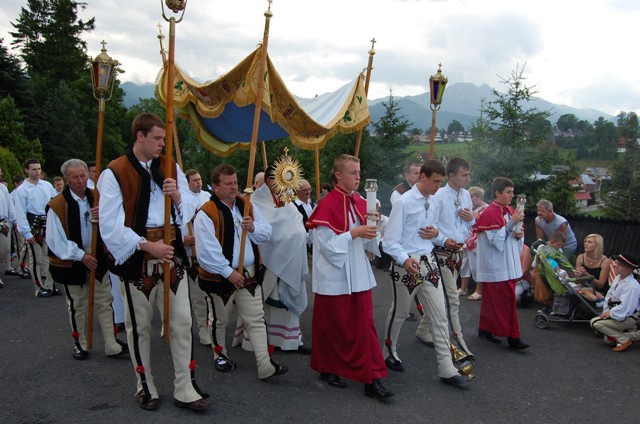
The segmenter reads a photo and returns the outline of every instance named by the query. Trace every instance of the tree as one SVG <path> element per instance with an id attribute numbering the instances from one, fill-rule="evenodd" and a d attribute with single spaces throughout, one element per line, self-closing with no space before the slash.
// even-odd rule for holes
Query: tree
<path id="1" fill-rule="evenodd" d="M 561 116 L 560 116 L 556 124 L 561 131 L 566 131 L 570 129 L 575 129 L 577 125 L 578 121 L 577 117 L 573 114 L 565 114 Z"/>
<path id="2" fill-rule="evenodd" d="M 452 120 L 448 125 L 446 133 L 449 134 L 455 132 L 463 132 L 466 130 L 465 129 L 461 122 L 457 120 Z"/>
<path id="3" fill-rule="evenodd" d="M 616 133 L 616 128 L 614 124 L 605 120 L 603 117 L 599 117 L 597 121 L 594 124 L 594 130 L 590 138 L 590 145 L 592 146 L 590 152 L 590 157 L 600 159 L 615 159 L 617 146 L 616 145 L 617 138 Z"/>
<path id="4" fill-rule="evenodd" d="M 513 179 L 517 192 L 525 192 L 529 198 L 537 198 L 541 189 L 545 183 L 531 178 L 536 172 L 550 172 L 553 145 L 546 143 L 552 127 L 547 119 L 550 115 L 550 111 L 541 111 L 528 105 L 536 93 L 535 88 L 526 86 L 523 70 L 515 69 L 509 77 L 502 80 L 508 91 L 503 94 L 494 89 L 493 94 L 495 99 L 491 101 L 482 101 L 481 106 L 480 117 L 473 129 L 474 139 L 470 148 L 475 183 L 489 189 L 491 180 L 497 176 L 505 176 Z"/>
<path id="5" fill-rule="evenodd" d="M 640 221 L 640 177 L 640 149 L 639 140 L 640 132 L 638 117 L 635 113 L 624 113 L 618 116 L 618 133 L 626 139 L 626 150 L 612 167 L 611 181 L 604 197 L 606 201 L 605 212 L 606 216 Z"/>
<path id="6" fill-rule="evenodd" d="M 576 175 L 575 169 L 568 172 L 566 171 L 558 172 L 550 178 L 544 190 L 543 196 L 554 204 L 554 211 L 562 215 L 575 215 L 578 210 L 575 198 L 575 192 L 569 183 L 572 178 L 571 176 Z"/>
<path id="7" fill-rule="evenodd" d="M 410 141 L 406 134 L 412 125 L 400 112 L 399 107 L 390 89 L 388 101 L 382 103 L 384 107 L 385 113 L 378 122 L 373 124 L 376 135 L 363 142 L 360 155 L 362 172 L 368 178 L 376 178 L 378 182 L 380 200 L 385 211 L 389 209 L 388 200 L 393 188 L 397 183 L 402 174 L 402 169 L 409 156 L 403 149 L 408 146 Z"/>
<path id="8" fill-rule="evenodd" d="M 26 159 L 34 157 L 41 161 L 43 160 L 42 147 L 38 139 L 29 141 L 26 136 L 22 117 L 12 97 L 8 96 L 0 101 L 0 145 L 8 150 L 19 164 L 22 164 Z"/>

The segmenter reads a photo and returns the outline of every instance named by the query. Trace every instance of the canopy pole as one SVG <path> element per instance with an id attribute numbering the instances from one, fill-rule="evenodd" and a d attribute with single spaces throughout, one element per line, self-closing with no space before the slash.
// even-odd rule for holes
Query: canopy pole
<path id="1" fill-rule="evenodd" d="M 267 52 L 270 20 L 273 15 L 270 9 L 272 0 L 268 0 L 269 4 L 268 10 L 264 14 L 265 18 L 265 26 L 262 45 L 260 68 L 258 76 L 258 84 L 255 103 L 255 109 L 250 149 L 250 154 L 246 188 L 244 191 L 245 196 L 244 199 L 245 203 L 244 214 L 245 218 L 249 216 L 250 208 L 250 198 L 253 191 L 252 187 L 259 127 L 262 102 L 266 77 L 267 60 L 268 54 Z M 239 258 L 238 263 L 238 272 L 244 276 L 244 254 L 246 243 L 246 230 L 242 229 Z"/>
<path id="2" fill-rule="evenodd" d="M 316 186 L 316 197 L 317 201 L 319 201 L 321 197 L 321 178 L 320 174 L 319 153 L 319 147 L 316 143 L 314 152 L 315 162 Z"/>
<path id="3" fill-rule="evenodd" d="M 179 137 L 177 129 L 177 125 L 175 121 L 173 123 L 173 133 L 174 135 L 173 140 L 176 157 L 177 162 L 182 170 L 183 166 L 181 151 L 179 145 Z M 160 23 L 158 23 L 158 27 L 159 31 L 158 37 L 160 45 L 160 53 L 162 58 L 163 66 L 166 68 L 168 64 L 167 54 L 164 48 L 164 35 L 162 32 Z"/>
<path id="4" fill-rule="evenodd" d="M 371 77 L 373 58 L 375 54 L 374 46 L 376 42 L 375 37 L 371 41 L 371 48 L 368 53 L 369 53 L 369 57 L 366 75 L 365 82 L 365 95 L 369 94 L 368 93 L 369 85 Z M 361 143 L 362 136 L 364 128 L 362 128 L 358 131 L 354 153 L 354 157 L 358 157 Z"/>
<path id="5" fill-rule="evenodd" d="M 266 142 L 264 141 L 261 142 L 262 155 L 263 165 L 263 169 L 266 171 L 268 167 L 268 161 L 266 149 Z"/>

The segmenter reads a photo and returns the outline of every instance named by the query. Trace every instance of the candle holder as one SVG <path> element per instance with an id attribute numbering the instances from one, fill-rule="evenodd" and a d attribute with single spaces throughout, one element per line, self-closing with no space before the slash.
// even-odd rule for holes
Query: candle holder
<path id="1" fill-rule="evenodd" d="M 373 226 L 377 226 L 376 212 L 377 214 L 377 199 L 376 199 L 378 188 L 377 183 L 377 179 L 366 179 L 364 189 L 366 193 L 367 209 L 367 225 Z"/>

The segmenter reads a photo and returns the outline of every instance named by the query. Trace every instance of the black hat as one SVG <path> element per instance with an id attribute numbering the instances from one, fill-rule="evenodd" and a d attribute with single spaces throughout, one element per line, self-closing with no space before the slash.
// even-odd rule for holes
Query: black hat
<path id="1" fill-rule="evenodd" d="M 615 256 L 612 258 L 619 263 L 633 270 L 639 267 L 639 262 L 638 257 L 630 253 L 626 252 Z"/>

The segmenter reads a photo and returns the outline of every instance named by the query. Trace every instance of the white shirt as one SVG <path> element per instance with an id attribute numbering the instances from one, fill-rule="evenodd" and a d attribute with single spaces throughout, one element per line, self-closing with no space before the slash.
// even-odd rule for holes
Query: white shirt
<path id="1" fill-rule="evenodd" d="M 14 204 L 12 197 L 8 191 L 4 184 L 0 184 L 0 220 L 6 219 L 12 225 L 16 220 Z"/>
<path id="2" fill-rule="evenodd" d="M 70 192 L 73 198 L 78 203 L 79 209 L 81 235 L 83 246 L 78 246 L 76 242 L 68 239 L 59 218 L 51 207 L 47 214 L 47 222 L 46 241 L 49 249 L 59 258 L 63 260 L 68 260 L 81 261 L 84 256 L 85 252 L 90 251 L 92 233 L 92 229 L 90 211 L 90 206 L 86 197 L 82 199 L 78 197 L 75 193 Z"/>
<path id="3" fill-rule="evenodd" d="M 477 246 L 477 276 L 476 281 L 485 283 L 500 282 L 522 277 L 522 270 L 520 256 L 524 242 L 523 238 L 517 240 L 513 232 L 515 224 L 506 213 L 505 215 L 507 224 L 498 230 L 484 231 L 478 233 Z"/>
<path id="4" fill-rule="evenodd" d="M 189 235 L 188 223 L 194 218 L 196 213 L 203 204 L 210 200 L 211 196 L 207 191 L 201 191 L 196 193 L 188 189 L 188 195 L 186 197 L 188 201 L 183 203 L 182 207 L 184 219 L 181 228 L 182 237 L 184 237 Z M 185 246 L 188 257 L 192 255 L 191 246 Z"/>
<path id="5" fill-rule="evenodd" d="M 121 265 L 139 249 L 139 244 L 142 239 L 133 229 L 124 225 L 125 215 L 121 188 L 112 170 L 107 168 L 100 176 L 97 184 L 100 195 L 99 210 L 99 223 L 100 233 L 105 244 L 115 259 L 115 265 Z M 146 227 L 164 227 L 164 196 L 161 188 L 151 178 L 151 190 Z M 173 207 L 176 215 L 177 225 L 182 225 L 182 207 L 188 203 L 188 185 L 185 175 L 177 164 L 177 186 L 181 196 L 181 204 L 177 207 Z M 143 168 L 148 164 L 140 162 Z M 173 224 L 173 218 L 169 218 Z"/>
<path id="6" fill-rule="evenodd" d="M 640 309 L 640 285 L 634 277 L 633 272 L 623 279 L 617 274 L 604 300 L 603 312 L 609 310 L 611 318 L 619 321 L 623 321 Z M 621 302 L 620 305 L 609 308 L 608 301 Z"/>
<path id="7" fill-rule="evenodd" d="M 458 215 L 458 211 L 465 209 L 472 211 L 473 206 L 470 194 L 467 189 L 461 188 L 458 192 L 448 184 L 444 187 L 439 189 L 434 196 L 440 204 L 440 214 L 438 218 L 438 228 L 441 234 L 456 241 L 458 243 L 463 243 L 468 237 L 472 227 L 475 223 L 475 218 L 470 221 L 465 221 Z"/>
<path id="8" fill-rule="evenodd" d="M 16 190 L 15 200 L 17 225 L 19 233 L 26 239 L 32 238 L 31 228 L 27 218 L 27 213 L 38 215 L 45 215 L 45 209 L 48 202 L 58 194 L 49 182 L 42 180 L 37 180 L 35 184 L 32 183 L 26 178 L 23 183 Z"/>
<path id="9" fill-rule="evenodd" d="M 433 250 L 434 241 L 421 238 L 418 233 L 418 229 L 433 226 L 439 229 L 438 218 L 440 205 L 433 196 L 424 197 L 415 184 L 412 189 L 403 194 L 393 206 L 385 229 L 383 243 L 383 251 L 393 257 L 396 262 L 401 265 L 412 255 L 428 254 Z M 438 245 L 442 245 L 445 239 L 439 231 L 435 239 Z"/>
<path id="10" fill-rule="evenodd" d="M 313 211 L 314 207 L 312 204 L 313 203 L 309 198 L 308 202 L 304 202 L 299 199 L 295 199 L 294 203 L 297 205 L 302 205 L 307 215 L 307 218 L 310 217 Z"/>
<path id="11" fill-rule="evenodd" d="M 320 226 L 310 231 L 313 238 L 313 259 L 312 288 L 313 292 L 322 295 L 340 295 L 366 291 L 376 286 L 376 281 L 366 254 L 367 249 L 379 257 L 378 238 L 369 240 L 359 237 L 353 240 L 349 231 L 339 235 L 329 228 L 324 226 Z M 350 229 L 361 225 L 354 210 L 349 216 L 354 218 L 350 224 Z"/>
<path id="12" fill-rule="evenodd" d="M 226 259 L 219 241 L 215 236 L 215 226 L 207 214 L 201 211 L 197 212 L 194 222 L 194 232 L 198 264 L 208 272 L 228 278 L 234 270 L 238 268 L 242 230 L 240 226 L 243 218 L 234 200 L 233 208 L 229 208 L 232 214 L 234 223 L 234 246 L 232 264 Z M 253 265 L 255 261 L 253 250 L 249 239 L 258 245 L 265 243 L 270 239 L 272 227 L 255 206 L 253 210 L 254 220 L 254 233 L 247 232 L 248 239 L 245 243 L 244 266 Z"/>

